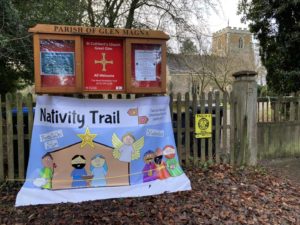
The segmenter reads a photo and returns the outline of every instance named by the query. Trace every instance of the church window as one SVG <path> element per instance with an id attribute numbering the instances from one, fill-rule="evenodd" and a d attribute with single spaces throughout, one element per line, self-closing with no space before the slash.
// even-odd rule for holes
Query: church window
<path id="1" fill-rule="evenodd" d="M 238 44 L 239 48 L 244 48 L 244 42 L 242 37 L 240 37 L 239 40 L 239 46 Z"/>
<path id="2" fill-rule="evenodd" d="M 222 45 L 221 47 L 221 40 L 219 38 L 218 43 L 218 49 L 221 49 Z"/>

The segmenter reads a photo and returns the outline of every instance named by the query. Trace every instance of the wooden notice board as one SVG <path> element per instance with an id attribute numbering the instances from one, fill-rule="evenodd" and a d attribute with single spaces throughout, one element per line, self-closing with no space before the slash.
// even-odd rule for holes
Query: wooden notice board
<path id="1" fill-rule="evenodd" d="M 28 30 L 34 34 L 34 55 L 35 77 L 36 92 L 41 93 L 149 93 L 166 93 L 166 42 L 170 37 L 161 31 L 88 27 L 74 26 L 39 24 Z"/>

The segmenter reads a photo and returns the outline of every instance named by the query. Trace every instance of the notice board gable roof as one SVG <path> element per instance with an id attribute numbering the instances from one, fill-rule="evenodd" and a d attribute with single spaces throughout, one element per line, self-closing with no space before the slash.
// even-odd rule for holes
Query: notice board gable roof
<path id="1" fill-rule="evenodd" d="M 79 26 L 59 25 L 41 24 L 37 24 L 36 26 L 29 29 L 28 31 L 32 33 L 51 34 L 59 34 L 82 35 L 100 36 L 111 37 L 121 37 L 136 38 L 155 39 L 168 40 L 169 36 L 165 33 L 161 31 L 153 30 L 130 29 L 111 28 L 99 27 L 87 27 Z"/>

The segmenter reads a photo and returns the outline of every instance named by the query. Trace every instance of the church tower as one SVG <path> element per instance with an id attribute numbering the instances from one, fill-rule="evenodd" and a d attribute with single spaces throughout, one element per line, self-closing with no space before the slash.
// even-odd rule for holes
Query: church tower
<path id="1" fill-rule="evenodd" d="M 234 59 L 238 65 L 236 70 L 255 70 L 255 62 L 253 44 L 252 39 L 252 35 L 248 29 L 244 28 L 245 29 L 233 27 L 229 26 L 214 33 L 213 32 L 212 45 L 212 54 L 223 57 L 230 57 Z"/>

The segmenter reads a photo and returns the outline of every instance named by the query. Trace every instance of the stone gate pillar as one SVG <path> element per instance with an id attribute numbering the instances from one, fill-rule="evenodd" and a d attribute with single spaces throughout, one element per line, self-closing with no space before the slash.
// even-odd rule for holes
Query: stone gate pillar
<path id="1" fill-rule="evenodd" d="M 234 164 L 239 165 L 257 165 L 257 84 L 255 78 L 257 73 L 253 71 L 240 71 L 233 74 L 235 78 L 233 85 L 232 98 L 235 103 L 235 113 L 233 124 L 235 127 L 235 141 L 235 145 Z"/>

